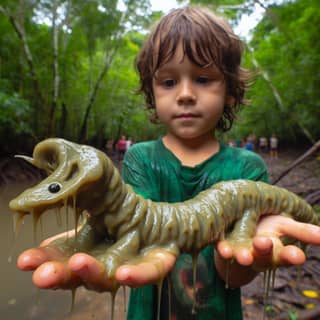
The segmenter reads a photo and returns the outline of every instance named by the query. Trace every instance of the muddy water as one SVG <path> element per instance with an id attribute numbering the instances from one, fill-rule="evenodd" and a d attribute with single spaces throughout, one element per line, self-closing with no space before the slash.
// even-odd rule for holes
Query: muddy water
<path id="1" fill-rule="evenodd" d="M 23 272 L 17 269 L 16 262 L 19 253 L 28 248 L 35 246 L 33 234 L 33 228 L 31 216 L 26 217 L 19 233 L 15 238 L 13 227 L 12 213 L 9 211 L 8 202 L 28 186 L 35 184 L 37 180 L 30 177 L 24 181 L 14 182 L 7 182 L 0 184 L 0 250 L 1 254 L 0 265 L 0 282 L 1 286 L 0 293 L 0 316 L 1 320 L 30 320 L 46 319 L 51 320 L 73 320 L 88 319 L 103 320 L 110 319 L 110 298 L 108 293 L 98 294 L 81 288 L 77 291 L 74 309 L 70 314 L 71 300 L 71 292 L 60 290 L 42 290 L 35 288 L 32 282 L 32 274 L 29 272 Z M 48 212 L 42 220 L 42 226 L 37 233 L 37 243 L 49 236 L 65 231 L 67 229 L 65 221 L 59 226 L 56 220 L 55 214 Z M 117 296 L 115 315 L 115 319 L 120 320 L 125 319 L 124 300 L 123 290 L 121 288 Z"/>

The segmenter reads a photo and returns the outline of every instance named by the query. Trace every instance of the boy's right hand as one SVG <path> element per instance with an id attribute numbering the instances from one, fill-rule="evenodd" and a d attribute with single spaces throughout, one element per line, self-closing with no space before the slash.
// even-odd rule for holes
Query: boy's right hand
<path id="1" fill-rule="evenodd" d="M 298 247 L 294 245 L 285 245 L 282 241 L 284 237 L 288 237 L 306 244 L 320 245 L 320 227 L 315 225 L 296 221 L 291 218 L 279 215 L 266 215 L 261 218 L 258 223 L 255 236 L 253 239 L 253 244 L 252 249 L 238 247 L 234 251 L 227 241 L 222 241 L 217 244 L 217 249 L 222 258 L 227 259 L 234 258 L 240 265 L 247 266 L 252 265 L 258 269 L 264 271 L 272 267 L 296 265 L 300 265 L 304 263 L 306 259 L 305 253 Z"/>
<path id="2" fill-rule="evenodd" d="M 37 287 L 45 289 L 71 289 L 82 285 L 91 290 L 100 291 L 112 291 L 114 284 L 112 280 L 107 278 L 105 267 L 99 261 L 89 254 L 81 253 L 76 253 L 69 257 L 64 256 L 62 252 L 50 245 L 52 241 L 65 235 L 61 234 L 44 241 L 39 248 L 34 248 L 24 251 L 18 258 L 17 264 L 18 268 L 24 271 L 34 271 L 33 276 L 33 282 Z M 166 250 L 157 250 L 148 254 L 139 264 L 133 265 L 124 265 L 119 267 L 116 272 L 115 279 L 118 283 L 132 287 L 136 287 L 152 283 L 156 283 L 161 277 L 171 271 L 177 258 Z"/>
<path id="3" fill-rule="evenodd" d="M 299 222 L 287 217 L 279 215 L 268 215 L 261 218 L 257 226 L 255 237 L 253 239 L 253 244 L 251 249 L 240 247 L 234 248 L 228 244 L 228 241 L 220 241 L 217 245 L 217 250 L 218 254 L 215 255 L 215 265 L 222 279 L 228 282 L 231 287 L 239 287 L 248 283 L 261 271 L 282 266 L 301 265 L 305 262 L 306 258 L 305 253 L 298 247 L 294 245 L 285 245 L 282 241 L 283 236 L 291 238 L 309 244 L 320 245 L 320 227 L 315 225 Z M 228 275 L 226 274 L 227 262 L 233 259 L 236 263 L 230 264 Z"/>

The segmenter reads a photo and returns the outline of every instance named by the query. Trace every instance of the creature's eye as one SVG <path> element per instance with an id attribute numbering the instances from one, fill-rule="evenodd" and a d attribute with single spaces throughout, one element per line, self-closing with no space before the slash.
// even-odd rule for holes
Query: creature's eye
<path id="1" fill-rule="evenodd" d="M 57 183 L 53 183 L 51 184 L 50 184 L 48 188 L 49 192 L 54 193 L 56 193 L 60 191 L 62 186 L 60 185 L 62 184 Z"/>

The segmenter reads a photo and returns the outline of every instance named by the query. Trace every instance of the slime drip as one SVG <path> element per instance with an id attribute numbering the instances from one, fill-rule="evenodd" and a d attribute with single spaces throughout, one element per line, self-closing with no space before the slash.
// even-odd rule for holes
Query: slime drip
<path id="1" fill-rule="evenodd" d="M 273 292 L 274 287 L 275 283 L 276 269 L 268 269 L 268 270 L 264 272 L 264 304 L 267 305 L 271 304 L 270 297 L 270 292 Z"/>
<path id="2" fill-rule="evenodd" d="M 265 319 L 267 307 L 268 306 L 272 305 L 271 297 L 270 296 L 270 292 L 273 292 L 274 286 L 275 284 L 276 270 L 274 267 L 273 269 L 269 269 L 264 272 L 264 282 L 263 286 L 264 294 L 263 302 L 264 306 L 263 313 L 263 319 Z"/>
<path id="3" fill-rule="evenodd" d="M 110 292 L 111 302 L 111 312 L 110 319 L 113 320 L 114 320 L 114 316 L 115 304 L 115 300 L 116 292 Z"/>
<path id="4" fill-rule="evenodd" d="M 126 288 L 125 286 L 122 286 L 123 298 L 124 304 L 123 302 L 124 312 L 125 314 L 127 310 L 126 306 L 127 304 L 127 299 Z"/>
<path id="5" fill-rule="evenodd" d="M 171 315 L 172 305 L 171 294 L 172 286 L 171 281 L 169 276 L 168 278 L 167 284 L 168 286 L 168 314 Z"/>
<path id="6" fill-rule="evenodd" d="M 228 289 L 229 287 L 229 280 L 230 266 L 233 261 L 232 260 L 231 258 L 230 260 L 226 261 L 226 274 L 225 278 L 226 278 L 225 284 L 225 288 Z"/>
<path id="7" fill-rule="evenodd" d="M 17 213 L 16 212 L 13 216 L 13 236 L 14 234 L 13 244 L 11 247 L 9 255 L 7 261 L 9 262 L 7 263 L 12 263 L 12 259 L 13 253 L 14 252 L 17 241 L 18 236 L 24 223 L 24 219 L 25 215 Z"/>
<path id="8" fill-rule="evenodd" d="M 163 284 L 164 278 L 163 278 L 159 279 L 159 280 L 157 284 L 157 320 L 160 320 L 160 313 L 161 299 Z"/>
<path id="9" fill-rule="evenodd" d="M 72 313 L 74 309 L 76 296 L 76 292 L 77 288 L 73 288 L 72 290 L 71 288 L 71 302 L 70 313 Z"/>
<path id="10" fill-rule="evenodd" d="M 62 225 L 62 217 L 61 213 L 60 208 L 55 208 L 56 222 L 59 227 L 63 226 Z"/>
<path id="11" fill-rule="evenodd" d="M 40 215 L 35 211 L 32 212 L 33 224 L 33 240 L 35 245 L 36 245 L 38 241 L 37 242 L 38 235 L 37 237 L 38 233 L 38 226 L 40 218 Z"/>
<path id="12" fill-rule="evenodd" d="M 193 280 L 193 299 L 192 314 L 196 314 L 197 300 L 197 289 L 196 285 L 197 281 L 197 268 L 198 254 L 193 254 L 192 257 L 192 262 Z"/>
<path id="13" fill-rule="evenodd" d="M 66 226 L 66 230 L 68 236 L 70 228 L 69 225 L 70 225 L 69 220 L 69 208 L 66 204 L 64 207 L 65 207 L 65 212 Z M 65 204 L 65 200 L 64 198 L 64 202 Z"/>
<path id="14" fill-rule="evenodd" d="M 13 216 L 13 226 L 15 239 L 17 237 L 20 231 L 22 226 L 24 223 L 24 218 L 26 214 L 15 213 Z"/>

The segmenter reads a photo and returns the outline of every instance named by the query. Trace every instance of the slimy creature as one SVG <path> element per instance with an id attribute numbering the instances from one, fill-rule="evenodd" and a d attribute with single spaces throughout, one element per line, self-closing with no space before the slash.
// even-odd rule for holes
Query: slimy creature
<path id="1" fill-rule="evenodd" d="M 318 225 L 319 219 L 309 204 L 294 194 L 284 189 L 261 182 L 255 182 L 247 180 L 238 180 L 223 182 L 214 185 L 191 200 L 179 203 L 152 202 L 136 194 L 131 187 L 123 182 L 119 173 L 109 158 L 102 152 L 90 146 L 76 144 L 62 139 L 52 138 L 39 143 L 34 149 L 33 158 L 22 157 L 33 165 L 47 172 L 48 177 L 35 186 L 25 191 L 10 202 L 10 208 L 23 216 L 31 213 L 36 222 L 43 212 L 51 208 L 71 207 L 74 211 L 77 231 L 72 241 L 65 239 L 57 245 L 71 253 L 78 252 L 89 252 L 104 264 L 110 278 L 114 278 L 115 272 L 120 265 L 135 263 L 153 250 L 166 250 L 177 256 L 182 253 L 192 253 L 194 257 L 205 246 L 224 238 L 233 246 L 251 246 L 251 240 L 255 233 L 255 226 L 260 216 L 267 214 L 278 214 L 290 216 L 296 220 Z M 85 217 L 78 228 L 78 219 L 85 212 Z"/>

